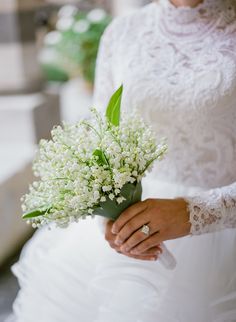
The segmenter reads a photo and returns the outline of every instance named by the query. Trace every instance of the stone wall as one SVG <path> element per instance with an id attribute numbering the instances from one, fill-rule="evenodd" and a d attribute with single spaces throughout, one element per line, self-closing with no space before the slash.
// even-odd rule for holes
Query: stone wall
<path id="1" fill-rule="evenodd" d="M 0 165 L 0 259 L 0 266 L 21 244 L 32 230 L 21 219 L 20 197 L 28 191 L 28 185 L 32 180 L 31 162 L 34 156 L 36 145 L 40 138 L 48 138 L 53 125 L 60 123 L 59 102 L 57 91 L 44 91 L 37 55 L 35 15 L 42 6 L 42 1 L 36 0 L 0 0 L 0 68 L 1 72 L 0 81 L 0 148 L 1 152 Z"/>
<path id="2" fill-rule="evenodd" d="M 1 0 L 0 3 L 0 66 L 1 73 L 0 82 L 0 94 L 20 92 L 35 91 L 40 89 L 42 84 L 39 66 L 37 60 L 37 51 L 35 41 L 35 20 L 34 22 L 35 13 L 39 5 L 39 1 L 31 0 Z"/>

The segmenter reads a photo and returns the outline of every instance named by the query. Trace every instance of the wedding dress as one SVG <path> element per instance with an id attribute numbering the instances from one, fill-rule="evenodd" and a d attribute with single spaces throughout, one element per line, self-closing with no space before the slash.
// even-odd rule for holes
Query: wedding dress
<path id="1" fill-rule="evenodd" d="M 191 236 L 165 242 L 177 261 L 176 269 L 168 270 L 159 262 L 147 262 L 128 258 L 112 250 L 106 242 L 96 219 L 88 219 L 72 225 L 67 229 L 44 229 L 37 232 L 24 249 L 19 262 L 12 268 L 19 280 L 21 288 L 14 304 L 14 321 L 19 322 L 197 322 L 236 322 L 236 32 L 236 0 L 206 0 L 194 8 L 182 7 L 176 8 L 167 0 L 159 0 L 148 5 L 134 13 L 114 20 L 107 29 L 102 39 L 98 58 L 95 97 L 96 107 L 104 108 L 112 92 L 123 83 L 124 89 L 122 108 L 124 112 L 135 108 L 155 130 L 158 138 L 165 136 L 168 141 L 169 150 L 166 159 L 156 164 L 152 171 L 143 181 L 144 193 L 142 198 L 155 197 L 172 198 L 178 196 L 184 196 L 189 204 L 191 226 Z"/>

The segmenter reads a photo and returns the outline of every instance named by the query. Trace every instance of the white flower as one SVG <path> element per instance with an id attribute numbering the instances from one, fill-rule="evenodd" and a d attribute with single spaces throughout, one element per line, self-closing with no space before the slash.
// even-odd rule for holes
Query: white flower
<path id="1" fill-rule="evenodd" d="M 62 38 L 62 36 L 60 32 L 58 31 L 54 31 L 50 32 L 46 35 L 44 39 L 44 43 L 47 45 L 54 45 L 60 42 Z"/>
<path id="2" fill-rule="evenodd" d="M 117 199 L 117 203 L 120 204 L 127 199 L 123 198 L 125 197 L 120 197 L 118 198 Z"/>
<path id="3" fill-rule="evenodd" d="M 115 196 L 115 195 L 111 193 L 110 195 L 109 193 L 109 198 L 110 200 L 114 200 Z"/>
<path id="4" fill-rule="evenodd" d="M 88 13 L 87 16 L 88 20 L 90 20 L 92 22 L 96 23 L 102 21 L 106 16 L 106 12 L 104 10 L 100 9 L 94 9 Z"/>
<path id="5" fill-rule="evenodd" d="M 106 201 L 106 197 L 102 196 L 104 197 L 101 197 L 100 201 L 103 202 L 105 202 Z"/>
<path id="6" fill-rule="evenodd" d="M 101 196 L 100 195 L 99 191 L 94 191 L 94 198 L 97 199 Z"/>
<path id="7" fill-rule="evenodd" d="M 88 31 L 90 26 L 90 24 L 88 20 L 82 19 L 84 20 L 80 20 L 75 23 L 73 29 L 74 32 L 79 33 L 83 33 Z"/>
<path id="8" fill-rule="evenodd" d="M 108 191 L 112 190 L 112 186 L 108 185 L 110 186 L 103 186 L 102 189 L 104 192 L 108 192 Z"/>
<path id="9" fill-rule="evenodd" d="M 59 11 L 58 12 L 58 17 L 62 18 L 63 17 L 69 17 L 73 16 L 78 12 L 78 8 L 72 5 L 66 5 L 62 7 L 61 7 Z"/>
<path id="10" fill-rule="evenodd" d="M 57 30 L 62 31 L 66 31 L 71 28 L 74 22 L 74 19 L 70 17 L 64 17 L 62 18 L 61 18 L 57 21 L 56 26 Z"/>

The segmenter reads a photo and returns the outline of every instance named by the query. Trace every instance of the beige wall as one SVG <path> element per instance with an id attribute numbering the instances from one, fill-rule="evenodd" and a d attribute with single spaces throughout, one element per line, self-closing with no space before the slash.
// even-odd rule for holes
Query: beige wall
<path id="1" fill-rule="evenodd" d="M 114 15 L 118 15 L 128 13 L 138 8 L 143 5 L 144 5 L 148 3 L 152 1 L 150 0 L 113 0 L 113 11 Z"/>

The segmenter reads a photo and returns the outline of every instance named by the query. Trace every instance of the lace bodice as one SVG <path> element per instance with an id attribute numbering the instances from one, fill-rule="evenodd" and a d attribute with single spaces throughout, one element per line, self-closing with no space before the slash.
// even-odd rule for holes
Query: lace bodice
<path id="1" fill-rule="evenodd" d="M 165 136 L 168 140 L 169 152 L 165 160 L 154 167 L 152 175 L 158 179 L 199 188 L 204 191 L 186 199 L 189 205 L 192 234 L 200 234 L 236 226 L 236 0 L 205 0 L 195 8 L 181 7 L 177 8 L 167 0 L 158 0 L 132 14 L 116 19 L 107 29 L 102 39 L 97 64 L 97 72 L 95 90 L 95 99 L 97 106 L 104 107 L 110 95 L 122 82 L 124 85 L 123 110 L 137 109 L 156 131 L 158 138 Z"/>

